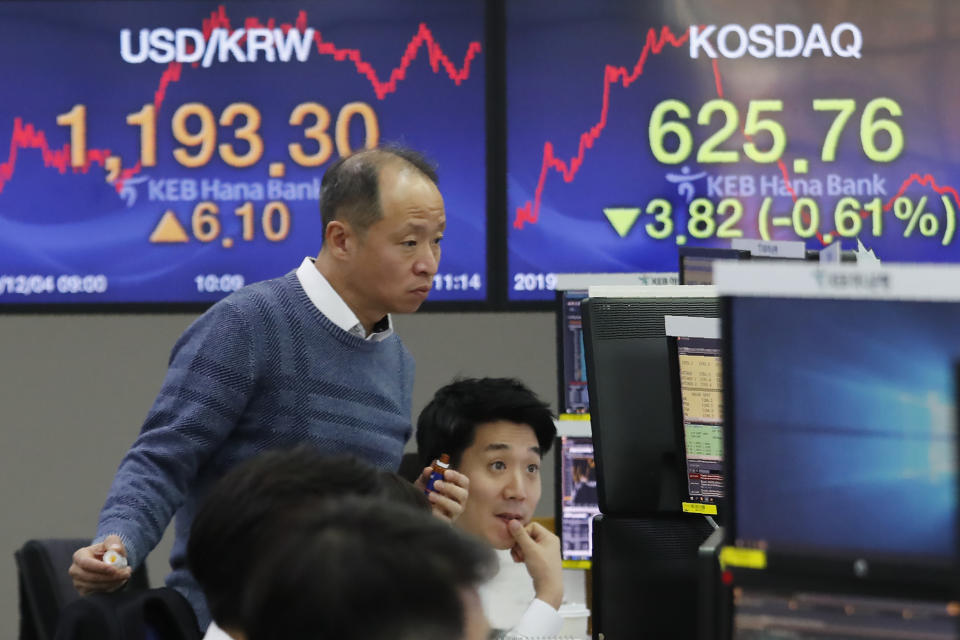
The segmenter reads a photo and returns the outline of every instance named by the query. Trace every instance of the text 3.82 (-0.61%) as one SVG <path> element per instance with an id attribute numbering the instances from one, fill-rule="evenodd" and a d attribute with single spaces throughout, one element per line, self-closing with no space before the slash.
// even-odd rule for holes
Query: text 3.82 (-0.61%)
<path id="1" fill-rule="evenodd" d="M 776 211 L 772 195 L 762 199 L 756 218 L 757 224 L 756 234 L 764 240 L 770 240 L 773 228 L 789 228 L 798 238 L 807 239 L 818 236 L 827 244 L 838 238 L 855 238 L 866 232 L 875 238 L 883 237 L 885 230 L 884 213 L 891 210 L 902 228 L 902 236 L 907 239 L 916 233 L 925 238 L 938 237 L 944 247 L 953 242 L 956 226 L 956 206 L 946 194 L 940 198 L 944 209 L 940 215 L 928 209 L 928 197 L 923 196 L 916 200 L 902 195 L 886 205 L 879 196 L 866 201 L 849 196 L 841 198 L 830 206 L 821 207 L 817 200 L 809 197 L 798 197 L 788 211 Z M 613 211 L 635 218 L 642 212 L 653 217 L 653 221 L 643 225 L 647 235 L 656 240 L 663 240 L 673 237 L 677 244 L 684 244 L 688 236 L 700 240 L 713 238 L 730 239 L 745 237 L 745 230 L 739 226 L 745 210 L 744 204 L 737 198 L 724 198 L 715 203 L 702 197 L 692 200 L 686 208 L 687 219 L 685 233 L 675 220 L 675 215 L 684 211 L 677 211 L 669 200 L 658 198 L 650 201 L 644 209 L 632 208 L 604 209 L 609 217 Z M 820 229 L 824 221 L 830 229 Z"/>

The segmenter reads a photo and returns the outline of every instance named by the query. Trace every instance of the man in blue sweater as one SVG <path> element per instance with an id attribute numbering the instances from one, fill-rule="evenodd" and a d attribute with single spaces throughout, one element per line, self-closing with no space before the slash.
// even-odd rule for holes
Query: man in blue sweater
<path id="1" fill-rule="evenodd" d="M 321 252 L 281 278 L 249 285 L 215 304 L 189 327 L 174 346 L 165 381 L 134 445 L 122 460 L 102 510 L 94 543 L 77 551 L 69 573 L 81 594 L 119 588 L 157 543 L 175 514 L 175 537 L 167 582 L 193 604 L 202 629 L 211 621 L 202 593 L 186 567 L 187 537 L 198 503 L 213 483 L 231 467 L 261 451 L 306 442 L 331 455 L 352 454 L 382 468 L 397 469 L 410 429 L 414 361 L 393 331 L 390 313 L 414 313 L 426 298 L 438 268 L 445 221 L 444 206 L 433 167 L 419 154 L 396 147 L 361 151 L 332 165 L 323 177 L 320 207 L 325 230 Z M 451 471 L 430 499 L 438 516 L 454 519 L 463 511 L 468 483 L 464 475 Z M 103 561 L 104 554 L 111 549 L 126 557 L 127 569 Z"/>

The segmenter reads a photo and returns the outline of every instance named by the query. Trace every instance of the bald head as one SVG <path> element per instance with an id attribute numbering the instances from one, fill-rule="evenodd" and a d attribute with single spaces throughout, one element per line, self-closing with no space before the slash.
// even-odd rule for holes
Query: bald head
<path id="1" fill-rule="evenodd" d="M 413 171 L 427 178 L 436 186 L 438 179 L 435 167 L 421 153 L 405 148 L 392 146 L 359 151 L 336 162 L 325 172 L 321 185 L 320 208 L 324 230 L 333 219 L 346 222 L 361 236 L 374 223 L 381 219 L 383 214 L 380 197 L 380 178 L 384 167 Z"/>

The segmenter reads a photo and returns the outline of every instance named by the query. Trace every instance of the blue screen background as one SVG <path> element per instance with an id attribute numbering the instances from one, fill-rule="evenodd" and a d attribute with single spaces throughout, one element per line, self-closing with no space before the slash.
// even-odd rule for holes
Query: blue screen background
<path id="1" fill-rule="evenodd" d="M 766 541 L 772 548 L 810 548 L 825 551 L 866 550 L 878 553 L 929 554 L 946 557 L 955 556 L 956 498 L 954 364 L 960 356 L 960 305 L 912 302 L 738 298 L 733 301 L 732 338 L 736 523 L 738 540 Z"/>
<path id="2" fill-rule="evenodd" d="M 120 49 L 120 29 L 132 29 L 134 51 L 139 51 L 140 28 L 201 29 L 203 20 L 222 10 L 235 30 L 254 17 L 261 25 L 295 23 L 301 11 L 326 44 L 355 51 L 387 83 L 405 55 L 414 57 L 404 72 L 395 74 L 395 91 L 378 96 L 371 81 L 350 58 L 320 54 L 314 45 L 307 61 L 239 63 L 215 61 L 209 68 L 183 63 L 179 79 L 169 83 L 157 115 L 157 166 L 142 169 L 136 179 L 267 183 L 269 163 L 285 162 L 287 182 L 302 183 L 319 179 L 338 154 L 319 167 L 301 167 L 290 158 L 287 145 L 298 141 L 309 155 L 319 147 L 303 133 L 316 119 L 307 116 L 302 126 L 287 123 L 295 104 L 317 102 L 329 110 L 331 139 L 339 110 L 349 102 L 370 104 L 379 119 L 380 143 L 395 142 L 421 150 L 436 161 L 448 218 L 440 274 L 467 275 L 434 288 L 429 300 L 486 300 L 486 262 L 485 77 L 484 6 L 481 0 L 397 2 L 377 0 L 350 2 L 208 2 L 68 2 L 0 3 L 0 55 L 7 61 L 0 112 L 0 148 L 9 150 L 16 118 L 44 133 L 49 146 L 57 151 L 70 141 L 70 128 L 56 125 L 57 117 L 79 103 L 87 106 L 87 149 L 108 149 L 130 169 L 139 156 L 139 128 L 127 125 L 124 118 L 153 100 L 168 64 L 124 62 Z M 290 235 L 283 241 L 268 241 L 261 227 L 262 212 L 270 197 L 254 202 L 255 239 L 241 240 L 242 219 L 233 213 L 246 200 L 241 196 L 163 200 L 153 199 L 147 182 L 133 184 L 137 199 L 129 204 L 105 178 L 104 168 L 94 163 L 86 173 L 45 166 L 39 148 L 20 148 L 14 157 L 0 154 L 0 164 L 11 162 L 12 174 L 0 188 L 0 274 L 105 274 L 109 280 L 108 291 L 98 294 L 33 293 L 29 295 L 0 294 L 0 303 L 212 302 L 225 293 L 200 291 L 193 280 L 200 274 L 240 274 L 247 283 L 283 275 L 320 250 L 323 231 L 316 198 L 287 201 L 291 214 Z M 230 103 L 248 102 L 260 111 L 264 156 L 247 169 L 228 166 L 216 151 L 205 166 L 188 169 L 174 160 L 171 121 L 176 108 L 190 101 L 207 104 L 216 119 Z M 191 217 L 196 201 L 213 200 L 219 205 L 222 231 L 213 242 L 199 242 L 191 231 Z M 190 237 L 188 243 L 154 244 L 147 240 L 167 210 L 173 212 Z M 483 47 L 470 61 L 468 74 L 457 84 L 442 62 L 441 51 L 459 72 L 474 41 Z M 217 126 L 217 143 L 233 142 L 238 155 L 248 150 L 232 133 L 245 121 L 238 117 L 232 126 Z M 354 117 L 349 127 L 352 148 L 364 144 L 362 118 Z M 410 49 L 423 24 L 432 35 L 435 52 L 424 42 Z M 226 248 L 220 240 L 230 237 L 235 244 Z M 197 131 L 195 118 L 187 129 Z"/>
<path id="3" fill-rule="evenodd" d="M 715 206 L 722 196 L 710 194 L 707 180 L 722 178 L 784 179 L 778 164 L 751 162 L 742 151 L 747 107 L 752 100 L 781 99 L 784 110 L 764 115 L 783 125 L 787 141 L 782 160 L 792 180 L 815 178 L 825 186 L 831 174 L 847 179 L 879 180 L 884 205 L 891 204 L 902 184 L 915 205 L 926 195 L 925 209 L 939 218 L 939 233 L 925 238 L 915 229 L 904 238 L 905 227 L 892 208 L 884 209 L 882 235 L 875 237 L 869 223 L 859 236 L 884 261 L 956 262 L 960 257 L 957 241 L 942 245 L 946 214 L 941 195 L 947 192 L 960 212 L 960 174 L 954 149 L 960 142 L 960 125 L 947 105 L 955 102 L 958 94 L 943 81 L 960 63 L 960 46 L 943 27 L 955 7 L 946 0 L 887 3 L 878 11 L 874 0 L 809 0 L 799 3 L 751 1 L 639 2 L 632 0 L 527 1 L 507 3 L 508 170 L 507 183 L 508 295 L 512 300 L 553 299 L 549 290 L 524 284 L 523 274 L 676 271 L 681 234 L 687 246 L 730 247 L 730 239 L 697 239 L 687 230 L 689 197 L 707 197 Z M 663 38 L 663 29 L 685 38 L 691 25 L 793 24 L 803 31 L 820 22 L 827 31 L 847 20 L 859 27 L 863 36 L 862 57 L 725 58 L 691 57 L 686 39 L 677 46 Z M 879 97 L 894 99 L 902 108 L 903 152 L 891 162 L 874 162 L 864 154 L 859 133 L 860 117 L 869 101 Z M 652 154 L 648 127 L 655 105 L 672 98 L 688 104 L 693 115 L 684 120 L 693 138 L 693 153 L 681 164 L 663 164 Z M 697 162 L 697 148 L 721 127 L 717 114 L 709 126 L 696 124 L 699 109 L 708 101 L 722 96 L 737 106 L 739 127 L 718 149 L 739 151 L 738 163 Z M 658 240 L 644 230 L 654 216 L 643 212 L 624 238 L 618 234 L 602 212 L 607 207 L 642 208 L 659 197 L 673 204 L 674 232 Z M 821 161 L 821 147 L 835 114 L 814 112 L 813 99 L 855 99 L 856 109 L 840 136 L 835 161 Z M 723 191 L 743 204 L 743 216 L 735 226 L 747 238 L 757 239 L 761 196 Z M 811 195 L 821 208 L 819 230 L 823 235 L 834 229 L 834 209 L 842 195 Z M 642 72 L 627 86 L 615 79 L 605 94 L 606 73 L 621 68 L 634 75 L 642 59 Z M 794 200 L 788 195 L 772 195 L 772 216 L 790 216 Z M 684 172 L 696 178 L 690 196 L 683 195 L 672 180 Z M 801 240 L 789 227 L 771 227 L 771 240 Z M 554 157 L 566 163 L 567 173 L 543 164 L 549 142 Z M 808 173 L 794 174 L 793 160 L 808 159 Z M 534 221 L 520 213 L 528 204 L 532 208 L 540 198 Z M 806 240 L 808 249 L 822 249 L 825 245 L 815 236 Z M 756 139 L 759 148 L 770 148 L 766 132 Z M 843 249 L 856 249 L 855 238 L 843 238 Z M 651 30 L 662 49 L 647 46 Z M 932 179 L 924 184 L 909 177 L 914 174 Z M 667 148 L 676 149 L 676 137 L 667 137 Z M 887 138 L 877 137 L 878 148 L 885 148 Z"/>

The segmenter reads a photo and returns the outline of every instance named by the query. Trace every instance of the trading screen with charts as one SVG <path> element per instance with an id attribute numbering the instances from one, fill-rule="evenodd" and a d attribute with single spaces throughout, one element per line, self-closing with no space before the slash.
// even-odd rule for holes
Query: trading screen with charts
<path id="1" fill-rule="evenodd" d="M 590 560 L 592 555 L 593 519 L 599 513 L 597 489 L 596 471 L 592 439 L 588 437 L 573 437 L 565 436 L 560 438 L 559 456 L 560 472 L 560 485 L 558 489 L 560 501 L 562 556 L 564 560 L 573 561 Z"/>
<path id="2" fill-rule="evenodd" d="M 693 502 L 716 503 L 723 495 L 722 371 L 721 364 L 721 341 L 717 339 L 677 337 L 677 347 L 682 405 L 682 423 L 689 499 Z"/>

